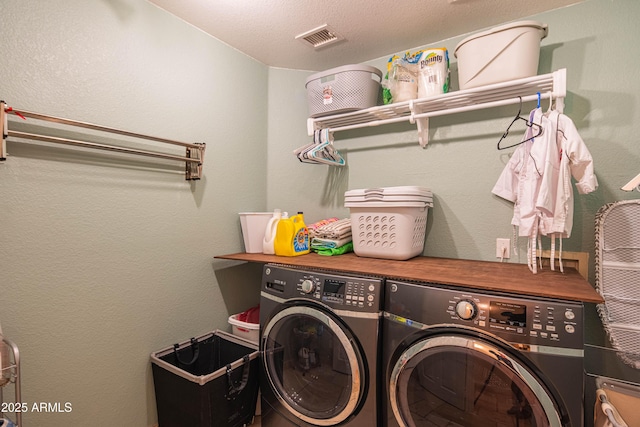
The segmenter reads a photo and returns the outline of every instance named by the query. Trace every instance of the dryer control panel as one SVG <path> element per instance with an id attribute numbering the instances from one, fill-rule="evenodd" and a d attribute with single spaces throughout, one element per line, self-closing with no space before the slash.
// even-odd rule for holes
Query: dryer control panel
<path id="1" fill-rule="evenodd" d="M 386 307 L 392 307 L 391 313 L 427 326 L 442 324 L 464 325 L 491 333 L 511 342 L 582 349 L 583 337 L 583 305 L 576 302 L 539 299 L 523 296 L 495 294 L 457 289 L 444 285 L 404 283 L 387 281 Z M 399 313 L 393 313 L 395 307 L 402 307 Z"/>
<path id="2" fill-rule="evenodd" d="M 380 312 L 382 305 L 382 279 L 342 275 L 306 270 L 301 270 L 270 265 L 264 267 L 263 278 L 263 287 L 262 292 L 288 300 L 293 299 L 314 300 L 335 309 L 368 312 Z"/>

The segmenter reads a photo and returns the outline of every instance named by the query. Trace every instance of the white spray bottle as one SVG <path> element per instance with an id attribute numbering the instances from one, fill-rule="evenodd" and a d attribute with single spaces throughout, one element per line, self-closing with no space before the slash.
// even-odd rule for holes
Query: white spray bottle
<path id="1" fill-rule="evenodd" d="M 281 209 L 275 209 L 273 216 L 268 222 L 265 230 L 265 234 L 263 242 L 263 254 L 275 254 L 274 244 L 276 233 L 278 221 L 282 218 Z"/>

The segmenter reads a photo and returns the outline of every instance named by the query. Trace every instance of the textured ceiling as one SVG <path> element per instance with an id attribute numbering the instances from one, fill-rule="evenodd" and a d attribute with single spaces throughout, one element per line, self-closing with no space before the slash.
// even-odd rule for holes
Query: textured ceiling
<path id="1" fill-rule="evenodd" d="M 343 65 L 363 62 L 401 52 L 523 18 L 542 12 L 581 2 L 582 0 L 354 0 L 148 0 L 154 4 L 253 58 L 269 66 L 302 70 L 319 71 Z M 338 43 L 314 50 L 294 37 L 313 29 L 326 23 L 345 39 Z"/>

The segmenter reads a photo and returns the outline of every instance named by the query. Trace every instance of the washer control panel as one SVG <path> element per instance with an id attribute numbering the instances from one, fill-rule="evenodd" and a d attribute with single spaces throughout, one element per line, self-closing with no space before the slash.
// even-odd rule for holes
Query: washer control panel
<path id="1" fill-rule="evenodd" d="M 509 341 L 572 348 L 582 348 L 583 336 L 583 305 L 577 302 L 540 299 L 530 297 L 469 291 L 431 284 L 413 284 L 387 281 L 387 307 L 405 307 L 406 313 L 391 313 L 428 326 L 440 324 L 450 324 L 463 325 L 483 330 Z"/>
<path id="2" fill-rule="evenodd" d="M 510 335 L 514 334 L 534 338 L 534 341 L 563 342 L 567 344 L 575 340 L 574 335 L 580 342 L 582 339 L 582 319 L 582 306 L 570 303 L 524 300 L 496 295 L 496 296 L 456 292 L 452 292 L 447 302 L 446 311 L 454 322 L 464 321 L 498 335 L 505 333 Z"/>
<path id="3" fill-rule="evenodd" d="M 263 274 L 263 292 L 289 299 L 299 298 L 318 301 L 332 308 L 354 311 L 376 312 L 381 310 L 382 300 L 381 296 L 382 290 L 382 279 L 337 275 L 329 273 L 293 269 L 278 266 L 266 265 Z"/>

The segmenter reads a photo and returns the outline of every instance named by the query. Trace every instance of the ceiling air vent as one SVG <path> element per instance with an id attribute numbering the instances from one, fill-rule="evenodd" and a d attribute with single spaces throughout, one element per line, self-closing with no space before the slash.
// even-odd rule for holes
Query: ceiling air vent
<path id="1" fill-rule="evenodd" d="M 326 24 L 306 32 L 295 37 L 298 40 L 316 49 L 330 45 L 344 39 L 344 37 L 338 34 Z"/>

